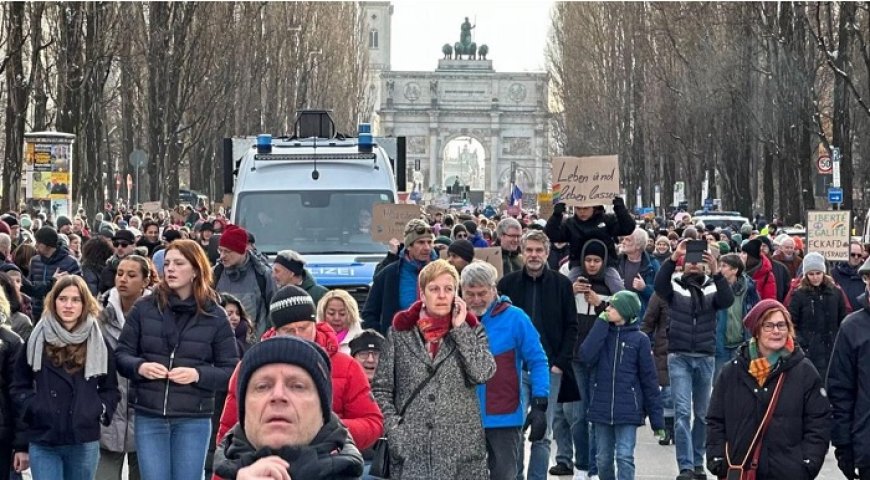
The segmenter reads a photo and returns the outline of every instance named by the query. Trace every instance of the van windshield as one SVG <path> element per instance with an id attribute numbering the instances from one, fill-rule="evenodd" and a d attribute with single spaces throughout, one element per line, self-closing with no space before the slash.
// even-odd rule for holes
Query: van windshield
<path id="1" fill-rule="evenodd" d="M 386 245 L 371 240 L 372 205 L 379 203 L 394 203 L 393 193 L 388 191 L 357 191 L 349 192 L 313 191 L 251 192 L 240 194 L 236 205 L 235 222 L 255 235 L 256 247 L 265 254 L 274 254 L 281 250 L 291 249 L 303 254 L 353 254 L 386 253 Z"/>

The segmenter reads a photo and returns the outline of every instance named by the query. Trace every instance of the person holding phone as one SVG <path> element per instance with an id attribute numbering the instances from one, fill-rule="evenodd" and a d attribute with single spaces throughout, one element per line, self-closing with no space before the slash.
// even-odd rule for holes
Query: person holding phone
<path id="1" fill-rule="evenodd" d="M 385 429 L 392 461 L 391 479 L 405 479 L 488 478 L 486 446 L 476 388 L 494 376 L 496 367 L 483 326 L 458 295 L 459 276 L 454 267 L 445 260 L 435 260 L 422 269 L 418 278 L 422 298 L 394 316 L 372 385 L 372 392 L 383 413 Z"/>
<path id="2" fill-rule="evenodd" d="M 669 259 L 665 261 L 655 278 L 654 287 L 656 293 L 667 303 L 670 314 L 670 323 L 668 331 L 668 368 L 675 411 L 675 437 L 676 455 L 679 471 L 678 480 L 693 480 L 698 476 L 704 475 L 704 451 L 706 431 L 706 414 L 709 403 L 715 366 L 717 311 L 730 307 L 734 300 L 733 292 L 724 276 L 720 273 L 718 262 L 712 254 L 706 251 L 702 252 L 700 262 L 686 259 L 689 240 L 683 240 Z M 675 273 L 678 264 L 683 264 L 683 273 Z"/>

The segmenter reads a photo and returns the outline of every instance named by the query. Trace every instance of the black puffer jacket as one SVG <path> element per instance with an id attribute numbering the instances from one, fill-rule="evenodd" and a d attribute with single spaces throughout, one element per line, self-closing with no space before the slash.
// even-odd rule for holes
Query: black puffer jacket
<path id="1" fill-rule="evenodd" d="M 834 285 L 833 281 L 826 277 L 826 281 L 818 287 L 802 286 L 794 291 L 790 302 L 787 306 L 795 326 L 798 341 L 808 357 L 819 372 L 826 374 L 829 360 L 840 323 L 848 313 L 844 294 Z"/>
<path id="2" fill-rule="evenodd" d="M 210 417 L 213 412 L 215 391 L 225 389 L 231 374 L 239 359 L 234 335 L 223 309 L 209 300 L 204 313 L 197 313 L 193 297 L 181 301 L 177 296 L 169 295 L 168 306 L 160 309 L 157 294 L 139 299 L 126 318 L 126 323 L 119 339 L 116 357 L 121 375 L 132 380 L 129 402 L 136 410 L 155 416 L 172 417 Z M 193 384 L 183 385 L 165 380 L 147 380 L 139 375 L 138 370 L 144 362 L 157 362 L 171 369 L 178 366 L 196 368 L 200 379 Z"/>
<path id="3" fill-rule="evenodd" d="M 19 354 L 23 349 L 24 344 L 21 338 L 7 327 L 0 327 L 0 442 L 13 445 L 16 450 L 27 450 L 27 440 L 22 436 L 24 425 L 15 414 L 10 389 L 13 379 L 15 362 Z"/>
<path id="4" fill-rule="evenodd" d="M 571 268 L 582 265 L 582 251 L 585 244 L 588 240 L 597 239 L 605 243 L 608 247 L 608 255 L 612 266 L 616 264 L 617 254 L 615 246 L 618 241 L 618 237 L 631 234 L 635 230 L 636 225 L 622 199 L 618 197 L 613 200 L 614 208 L 614 214 L 606 214 L 603 207 L 597 207 L 592 216 L 586 220 L 580 220 L 576 215 L 563 221 L 562 216 L 554 213 L 547 222 L 544 230 L 551 242 L 570 242 L 569 256 Z"/>
<path id="5" fill-rule="evenodd" d="M 723 460 L 717 463 L 716 459 L 726 459 L 726 441 L 729 457 L 733 464 L 740 464 L 765 413 L 780 375 L 785 374 L 781 393 L 768 430 L 764 436 L 756 478 L 768 480 L 802 480 L 815 478 L 819 473 L 827 451 L 830 437 L 830 406 L 823 390 L 821 377 L 799 347 L 787 358 L 779 362 L 767 379 L 763 387 L 759 387 L 755 379 L 749 372 L 749 359 L 746 346 L 742 346 L 738 356 L 723 367 L 714 388 L 707 414 L 707 443 L 706 448 L 708 463 L 712 472 L 723 478 L 728 463 Z"/>
<path id="6" fill-rule="evenodd" d="M 865 469 L 870 468 L 870 364 L 867 360 L 867 355 L 870 350 L 870 305 L 866 295 L 861 295 L 858 304 L 863 308 L 847 316 L 840 326 L 833 350 L 827 375 L 827 390 L 833 411 L 832 444 L 838 448 L 851 446 L 855 456 L 855 466 Z"/>
<path id="7" fill-rule="evenodd" d="M 78 261 L 70 255 L 68 250 L 64 245 L 55 250 L 51 257 L 46 258 L 41 255 L 36 255 L 31 259 L 29 272 L 27 281 L 22 284 L 21 291 L 32 298 L 32 311 L 31 318 L 36 319 L 41 318 L 43 307 L 43 300 L 54 285 L 54 275 L 56 271 L 66 272 L 72 275 L 81 275 L 81 270 Z"/>

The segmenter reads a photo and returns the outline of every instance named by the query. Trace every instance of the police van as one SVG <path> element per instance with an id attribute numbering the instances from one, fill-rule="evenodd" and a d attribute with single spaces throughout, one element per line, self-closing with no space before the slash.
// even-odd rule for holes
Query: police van
<path id="1" fill-rule="evenodd" d="M 379 203 L 397 203 L 397 187 L 404 189 L 404 141 L 400 142 L 399 152 L 394 160 L 373 138 L 368 124 L 359 125 L 359 138 L 348 138 L 336 133 L 334 125 L 327 111 L 303 111 L 298 114 L 292 136 L 275 138 L 266 134 L 240 139 L 224 139 L 225 189 L 233 192 L 230 220 L 255 235 L 257 248 L 272 260 L 279 250 L 291 249 L 300 253 L 308 262 L 307 267 L 320 285 L 348 290 L 362 306 L 370 288 L 375 267 L 386 255 L 386 245 L 372 240 L 370 230 L 372 223 L 372 205 Z"/>

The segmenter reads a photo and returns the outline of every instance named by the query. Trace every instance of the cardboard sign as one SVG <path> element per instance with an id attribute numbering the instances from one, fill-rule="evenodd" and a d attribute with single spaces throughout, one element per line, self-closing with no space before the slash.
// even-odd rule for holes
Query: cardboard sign
<path id="1" fill-rule="evenodd" d="M 162 208 L 160 201 L 153 201 L 151 202 L 144 202 L 142 205 L 142 210 L 145 212 L 155 213 L 159 212 Z"/>
<path id="2" fill-rule="evenodd" d="M 497 272 L 497 278 L 500 279 L 503 275 L 503 264 L 501 247 L 495 246 L 497 247 L 475 248 L 475 260 L 480 260 L 489 263 L 494 266 Z"/>
<path id="3" fill-rule="evenodd" d="M 404 230 L 405 226 L 411 219 L 420 218 L 421 211 L 419 205 L 397 204 L 385 204 L 381 203 L 372 205 L 372 219 L 371 236 L 374 241 L 383 242 L 388 242 L 393 238 L 402 240 L 404 236 Z"/>
<path id="4" fill-rule="evenodd" d="M 850 211 L 807 211 L 807 237 L 806 244 L 808 252 L 817 252 L 823 255 L 827 261 L 849 261 L 850 227 Z"/>
<path id="5" fill-rule="evenodd" d="M 620 195 L 619 178 L 619 164 L 617 155 L 609 156 L 573 157 L 556 157 L 552 159 L 553 191 L 553 203 L 561 202 L 571 206 L 585 206 L 608 205 L 612 203 L 613 198 Z"/>

